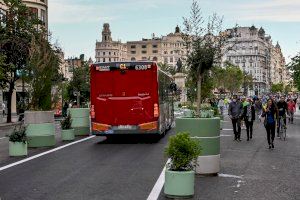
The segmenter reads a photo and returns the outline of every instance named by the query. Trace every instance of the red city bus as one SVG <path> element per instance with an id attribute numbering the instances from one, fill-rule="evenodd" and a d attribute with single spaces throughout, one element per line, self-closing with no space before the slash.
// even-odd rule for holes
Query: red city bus
<path id="1" fill-rule="evenodd" d="M 173 78 L 166 73 L 160 70 L 155 62 L 121 62 L 98 63 L 91 65 L 90 73 L 91 79 L 90 78 L 91 112 L 91 120 L 92 134 L 102 136 L 128 134 L 151 134 L 160 135 L 166 132 L 171 126 L 174 120 L 173 100 L 174 88 L 176 86 L 173 82 Z"/>

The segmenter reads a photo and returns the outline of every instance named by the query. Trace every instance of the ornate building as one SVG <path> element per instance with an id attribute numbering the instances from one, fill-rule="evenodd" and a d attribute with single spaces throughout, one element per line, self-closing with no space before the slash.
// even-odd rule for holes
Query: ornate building
<path id="1" fill-rule="evenodd" d="M 95 54 L 96 62 L 104 62 L 121 61 L 125 61 L 127 58 L 127 49 L 126 44 L 121 43 L 121 41 L 113 41 L 111 35 L 110 27 L 108 23 L 105 23 L 103 26 L 102 37 L 102 41 L 96 41 L 96 45 Z"/>
<path id="2" fill-rule="evenodd" d="M 173 66 L 175 67 L 177 62 L 179 59 L 184 60 L 184 59 L 186 55 L 186 47 L 184 46 L 184 42 L 182 38 L 182 35 L 178 26 L 175 28 L 175 32 L 162 37 L 162 59 L 163 63 L 167 63 L 168 65 Z"/>
<path id="3" fill-rule="evenodd" d="M 227 41 L 229 41 L 225 47 L 226 50 L 224 54 L 222 59 L 222 63 L 228 61 L 240 67 L 241 70 L 248 74 L 251 74 L 254 80 L 254 88 L 246 88 L 248 91 L 248 95 L 261 94 L 269 91 L 271 83 L 286 82 L 288 70 L 285 66 L 285 61 L 278 43 L 275 47 L 272 43 L 271 37 L 265 34 L 263 27 L 259 29 L 254 26 L 250 27 L 239 27 L 234 29 L 230 29 L 226 30 L 232 37 Z"/>

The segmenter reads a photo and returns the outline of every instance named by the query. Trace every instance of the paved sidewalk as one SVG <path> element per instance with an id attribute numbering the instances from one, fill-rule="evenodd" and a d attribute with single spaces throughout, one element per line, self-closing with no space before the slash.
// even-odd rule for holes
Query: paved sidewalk
<path id="1" fill-rule="evenodd" d="M 6 123 L 6 117 L 8 116 L 6 116 L 2 119 L 2 123 L 0 120 L 0 127 L 1 127 L 13 126 L 18 124 L 21 122 L 18 122 L 18 116 L 12 116 L 12 122 L 10 123 Z"/>

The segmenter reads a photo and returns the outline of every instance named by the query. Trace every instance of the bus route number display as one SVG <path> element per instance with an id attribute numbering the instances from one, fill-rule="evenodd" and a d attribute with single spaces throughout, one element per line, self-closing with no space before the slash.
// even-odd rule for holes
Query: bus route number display
<path id="1" fill-rule="evenodd" d="M 136 65 L 135 68 L 135 70 L 146 70 L 151 68 L 151 65 Z"/>

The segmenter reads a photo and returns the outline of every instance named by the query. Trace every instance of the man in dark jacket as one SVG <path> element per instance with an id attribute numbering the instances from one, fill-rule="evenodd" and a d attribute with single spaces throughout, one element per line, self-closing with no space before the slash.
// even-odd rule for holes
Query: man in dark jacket
<path id="1" fill-rule="evenodd" d="M 278 101 L 277 106 L 279 113 L 278 121 L 277 132 L 277 137 L 279 137 L 280 124 L 279 121 L 282 116 L 283 120 L 285 129 L 286 127 L 286 115 L 288 111 L 288 106 L 284 96 L 281 96 L 279 102 Z"/>
<path id="2" fill-rule="evenodd" d="M 243 108 L 243 118 L 245 122 L 247 133 L 247 141 L 249 141 L 249 138 L 252 139 L 253 129 L 253 122 L 255 119 L 255 109 L 252 102 L 250 98 L 248 100 L 249 104 Z"/>
<path id="3" fill-rule="evenodd" d="M 232 121 L 233 128 L 234 134 L 234 140 L 242 141 L 241 140 L 240 136 L 241 134 L 241 124 L 242 108 L 243 108 L 242 104 L 239 100 L 236 95 L 234 95 L 232 100 L 230 104 L 229 105 L 228 114 Z"/>

